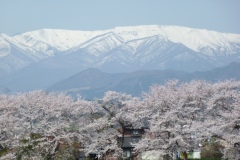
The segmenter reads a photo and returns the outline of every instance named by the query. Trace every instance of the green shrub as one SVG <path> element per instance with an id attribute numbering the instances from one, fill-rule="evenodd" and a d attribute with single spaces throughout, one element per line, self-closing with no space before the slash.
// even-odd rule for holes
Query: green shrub
<path id="1" fill-rule="evenodd" d="M 2 148 L 4 149 L 0 150 L 0 157 L 4 155 L 8 152 L 7 149 L 8 148 Z"/>
<path id="2" fill-rule="evenodd" d="M 205 146 L 201 148 L 201 152 L 200 154 L 202 159 L 212 159 L 216 160 L 217 159 L 221 159 L 221 158 L 223 155 L 220 150 L 219 148 L 219 144 L 218 144 L 214 142 L 207 142 Z"/>

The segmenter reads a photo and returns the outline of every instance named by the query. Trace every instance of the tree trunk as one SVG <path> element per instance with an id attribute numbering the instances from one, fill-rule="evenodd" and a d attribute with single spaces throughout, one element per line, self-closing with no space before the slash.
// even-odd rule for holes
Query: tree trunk
<path id="1" fill-rule="evenodd" d="M 187 160 L 188 159 L 188 155 L 185 150 L 183 153 L 183 156 L 184 160 Z"/>

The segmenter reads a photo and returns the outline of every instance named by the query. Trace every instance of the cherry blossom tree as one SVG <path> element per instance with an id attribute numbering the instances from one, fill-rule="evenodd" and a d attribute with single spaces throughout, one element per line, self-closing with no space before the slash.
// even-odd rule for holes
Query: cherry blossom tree
<path id="1" fill-rule="evenodd" d="M 144 111 L 149 121 L 150 127 L 150 131 L 142 141 L 135 145 L 135 149 L 141 152 L 151 151 L 151 154 L 159 155 L 171 155 L 177 150 L 181 151 L 190 150 L 200 147 L 198 145 L 203 143 L 206 139 L 214 137 L 225 141 L 229 144 L 229 147 L 233 147 L 233 144 L 239 143 L 239 116 L 240 114 L 239 109 L 240 83 L 237 81 L 232 81 L 220 82 L 213 84 L 203 81 L 193 81 L 189 83 L 185 83 L 179 84 L 178 81 L 172 80 L 161 86 L 153 85 L 149 93 L 145 94 L 143 101 L 145 107 Z"/>
<path id="2" fill-rule="evenodd" d="M 71 156 L 73 149 L 72 144 L 73 140 L 78 143 L 80 142 L 82 137 L 79 133 L 79 128 L 84 126 L 86 122 L 85 114 L 89 113 L 92 107 L 91 102 L 83 100 L 79 98 L 76 100 L 64 94 L 47 93 L 42 91 L 35 91 L 27 93 L 22 93 L 10 96 L 5 95 L 1 95 L 1 105 L 2 115 L 0 121 L 1 127 L 6 127 L 1 132 L 1 143 L 11 151 L 17 153 L 14 155 L 20 158 L 27 159 L 30 157 L 40 159 L 40 157 L 62 156 L 58 149 L 61 145 L 70 150 L 63 156 Z"/>
<path id="3" fill-rule="evenodd" d="M 239 152 L 240 146 L 239 148 L 240 142 L 240 82 L 238 81 L 234 81 L 230 80 L 228 81 L 220 82 L 213 85 L 214 94 L 210 97 L 207 110 L 208 114 L 206 115 L 209 117 L 207 121 L 212 123 L 207 123 L 206 127 L 206 131 L 214 138 L 220 142 L 220 144 L 224 146 L 224 158 L 230 158 L 225 154 L 230 150 L 235 150 L 235 154 L 236 154 L 235 158 L 238 159 L 240 158 Z"/>
<path id="4" fill-rule="evenodd" d="M 71 158 L 76 150 L 74 146 L 81 143 L 86 154 L 95 153 L 100 155 L 111 151 L 118 156 L 121 154 L 124 141 L 124 132 L 127 127 L 135 128 L 139 129 L 147 124 L 149 125 L 149 130 L 141 141 L 134 144 L 136 153 L 141 153 L 146 156 L 147 152 L 156 156 L 168 155 L 170 156 L 177 151 L 186 151 L 199 148 L 199 144 L 204 145 L 205 140 L 215 140 L 215 142 L 224 146 L 223 154 L 227 158 L 227 150 L 236 148 L 240 141 L 240 82 L 231 80 L 214 83 L 199 80 L 186 83 L 180 83 L 176 80 L 170 80 L 164 85 L 153 85 L 149 93 L 145 93 L 141 98 L 133 97 L 129 95 L 112 91 L 106 92 L 103 98 L 91 101 L 87 101 L 79 97 L 75 99 L 62 93 L 58 94 L 41 91 L 34 91 L 27 93 L 21 93 L 13 95 L 0 95 L 0 145 L 8 150 L 7 154 L 0 158 L 1 159 L 31 159 L 58 158 L 67 159 Z"/>
<path id="5" fill-rule="evenodd" d="M 17 122 L 14 116 L 14 112 L 15 114 L 17 110 L 17 105 L 16 101 L 12 100 L 14 99 L 14 96 L 8 95 L 0 95 L 0 145 L 5 148 L 9 148 L 11 146 L 17 145 L 16 144 L 14 140 L 15 138 L 15 125 Z"/>
<path id="6" fill-rule="evenodd" d="M 119 155 L 122 151 L 122 147 L 124 140 L 124 132 L 125 128 L 130 126 L 133 127 L 138 127 L 142 126 L 140 115 L 135 115 L 139 112 L 136 112 L 141 105 L 140 99 L 131 96 L 123 93 L 119 93 L 111 91 L 105 93 L 104 97 L 101 99 L 96 99 L 95 104 L 97 111 L 100 115 L 100 117 L 93 119 L 93 122 L 84 128 L 85 135 L 89 137 L 89 143 L 85 145 L 87 153 L 104 154 L 111 151 L 114 151 L 114 155 Z"/>

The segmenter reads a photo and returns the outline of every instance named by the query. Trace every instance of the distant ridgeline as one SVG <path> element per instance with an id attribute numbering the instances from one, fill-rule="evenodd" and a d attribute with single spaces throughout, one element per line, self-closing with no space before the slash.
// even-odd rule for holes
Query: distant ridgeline
<path id="1" fill-rule="evenodd" d="M 72 88 L 71 92 L 78 92 L 93 96 L 102 95 L 103 91 L 107 90 L 106 85 L 110 89 L 114 89 L 124 91 L 138 95 L 143 91 L 148 90 L 149 83 L 159 83 L 159 74 L 151 79 L 147 76 L 141 83 L 135 80 L 129 87 L 126 77 L 131 79 L 137 75 L 141 77 L 147 72 L 138 70 L 157 70 L 147 73 L 151 75 L 159 70 L 166 70 L 160 71 L 163 78 L 175 78 L 185 81 L 190 79 L 201 78 L 217 81 L 221 76 L 220 72 L 218 77 L 214 77 L 211 72 L 216 72 L 218 70 L 208 71 L 217 67 L 223 67 L 228 65 L 233 62 L 240 62 L 240 34 L 223 33 L 201 29 L 197 29 L 175 26 L 165 26 L 151 25 L 143 26 L 117 27 L 109 30 L 89 31 L 76 31 L 52 29 L 46 29 L 23 33 L 11 37 L 5 34 L 0 34 L 0 90 L 8 88 L 13 92 L 19 92 L 40 89 L 52 88 L 53 85 L 64 80 L 89 68 L 94 68 L 109 73 L 129 73 L 127 74 L 116 74 L 115 77 L 107 78 L 105 82 L 97 83 L 92 87 L 93 84 L 87 84 L 81 85 L 80 89 Z M 116 86 L 117 82 L 126 84 L 126 89 Z M 181 78 L 180 74 L 185 74 L 186 77 Z M 172 71 L 174 70 L 180 70 L 184 72 Z M 103 87 L 100 90 L 99 86 Z"/>
<path id="2" fill-rule="evenodd" d="M 129 73 L 107 73 L 94 69 L 88 69 L 55 84 L 47 89 L 49 91 L 55 91 L 59 92 L 64 91 L 71 95 L 75 96 L 78 94 L 88 99 L 92 99 L 95 97 L 102 97 L 106 91 L 110 90 L 125 93 L 131 94 L 134 96 L 140 96 L 144 92 L 148 92 L 150 87 L 155 84 L 159 84 L 161 85 L 165 84 L 168 80 L 173 79 L 177 79 L 181 82 L 188 82 L 192 80 L 204 80 L 212 82 L 216 82 L 231 79 L 240 80 L 240 63 L 234 62 L 227 66 L 213 69 L 209 71 L 201 72 L 188 73 L 183 71 L 171 70 L 162 70 L 140 71 Z"/>

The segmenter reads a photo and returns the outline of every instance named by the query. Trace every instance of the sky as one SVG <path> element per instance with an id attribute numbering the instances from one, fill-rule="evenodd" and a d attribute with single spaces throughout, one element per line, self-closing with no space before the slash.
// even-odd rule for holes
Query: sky
<path id="1" fill-rule="evenodd" d="M 153 25 L 172 25 L 203 29 L 213 30 L 221 32 L 240 34 L 240 0 L 0 0 L 0 33 L 4 33 L 11 36 L 15 34 L 24 33 L 24 32 L 48 28 L 49 29 L 85 30 L 99 30 L 110 29 L 119 26 Z"/>

